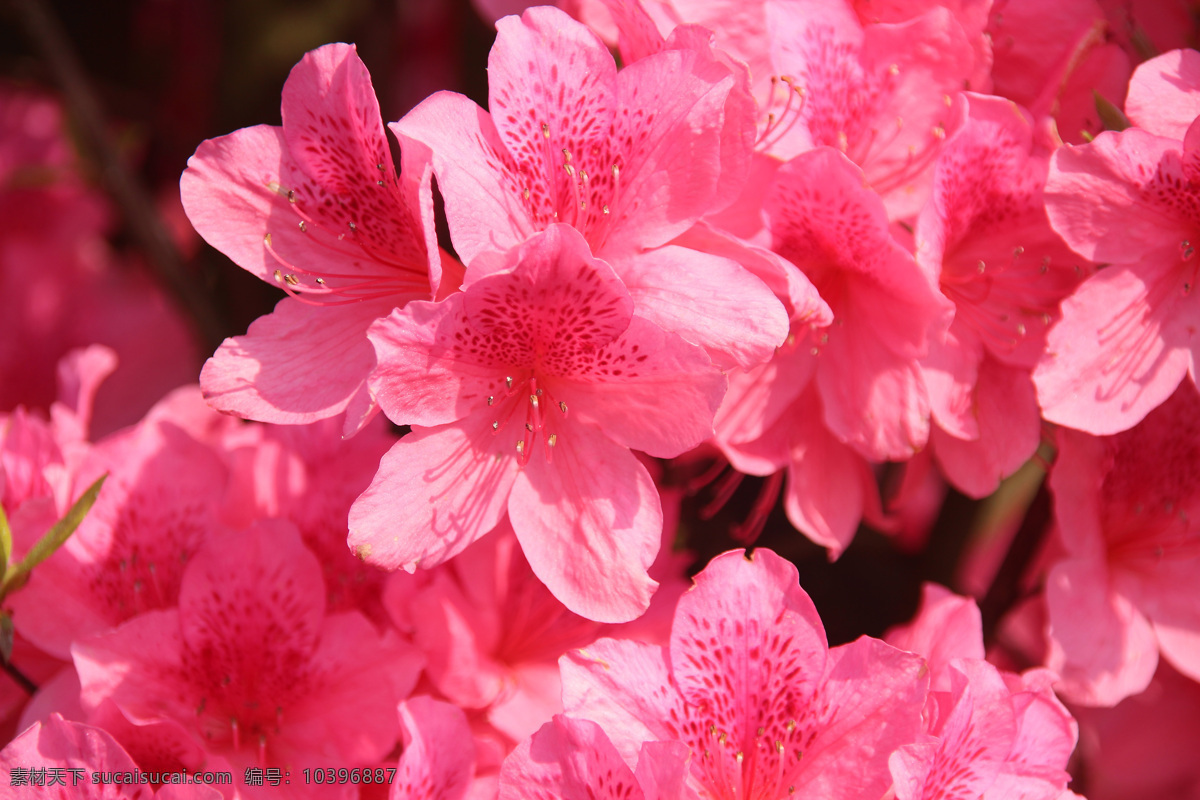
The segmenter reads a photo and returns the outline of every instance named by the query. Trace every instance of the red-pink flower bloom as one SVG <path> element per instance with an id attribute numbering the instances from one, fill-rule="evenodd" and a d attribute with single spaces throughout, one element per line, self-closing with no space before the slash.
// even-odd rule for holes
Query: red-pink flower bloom
<path id="1" fill-rule="evenodd" d="M 1051 648 L 1048 665 L 1062 676 L 1061 693 L 1072 701 L 1090 705 L 1111 705 L 1146 688 L 1154 673 L 1160 654 L 1187 676 L 1200 680 L 1200 546 L 1200 399 L 1194 386 L 1187 382 L 1133 429 L 1107 438 L 1060 429 L 1059 454 L 1050 477 L 1058 529 L 1068 556 L 1052 567 L 1045 583 Z"/>
<path id="2" fill-rule="evenodd" d="M 929 427 L 929 406 L 917 361 L 927 350 L 929 336 L 947 324 L 950 306 L 934 286 L 935 276 L 921 268 L 889 232 L 886 213 L 879 196 L 866 187 L 862 171 L 832 148 L 817 148 L 781 166 L 765 205 L 775 250 L 803 270 L 833 313 L 833 323 L 819 332 L 809 352 L 813 360 L 814 380 L 822 401 L 825 423 L 834 435 L 870 460 L 905 460 L 925 445 Z"/>
<path id="3" fill-rule="evenodd" d="M 1103 133 L 1088 145 L 1061 148 L 1054 154 L 1046 187 L 1047 212 L 1054 227 L 1077 253 L 1095 262 L 1110 264 L 1085 282 L 1062 305 L 1062 320 L 1049 332 L 1046 356 L 1033 374 L 1045 419 L 1102 436 L 1129 429 L 1173 393 L 1186 373 L 1194 370 L 1195 331 L 1200 322 L 1200 307 L 1193 291 L 1197 278 L 1196 244 L 1200 243 L 1200 125 L 1182 118 L 1200 93 L 1200 74 L 1189 66 L 1195 59 L 1169 54 L 1139 67 L 1133 82 L 1135 98 L 1153 92 L 1163 99 L 1151 123 L 1157 130 L 1167 130 L 1165 116 L 1177 117 L 1170 127 L 1187 131 L 1184 137 L 1164 136 L 1138 128 Z"/>
<path id="4" fill-rule="evenodd" d="M 919 612 L 909 624 L 892 629 L 886 636 L 888 643 L 927 657 L 931 676 L 931 691 L 925 708 L 926 734 L 923 740 L 903 746 L 889 758 L 896 800 L 934 800 L 947 797 L 982 798 L 986 800 L 1015 797 L 1057 800 L 1069 782 L 1065 767 L 1077 740 L 1077 728 L 1070 714 L 1055 698 L 1050 687 L 1056 677 L 1046 669 L 1032 669 L 1021 675 L 1003 672 L 983 660 L 984 652 L 980 614 L 975 602 L 932 584 L 925 584 Z"/>
<path id="5" fill-rule="evenodd" d="M 141 725 L 165 724 L 182 730 L 209 753 L 225 759 L 239 772 L 247 766 L 289 766 L 295 779 L 301 766 L 363 766 L 376 762 L 392 749 L 397 737 L 396 702 L 413 687 L 421 663 L 413 649 L 383 636 L 358 612 L 326 614 L 321 566 L 290 524 L 275 520 L 236 534 L 211 537 L 189 561 L 181 583 L 178 609 L 145 612 L 110 633 L 75 643 L 72 649 L 82 685 L 82 704 L 87 711 L 111 699 L 131 722 Z"/>
<path id="6" fill-rule="evenodd" d="M 1052 694 L 1050 673 L 1034 670 L 1024 676 L 1003 673 L 983 660 L 957 659 L 946 665 L 946 689 L 930 693 L 928 740 L 900 747 L 888 760 L 895 782 L 893 789 L 896 800 L 938 800 L 949 797 L 980 798 L 984 800 L 1018 797 L 1030 800 L 1057 800 L 1070 780 L 1064 768 L 1078 738 L 1074 721 Z"/>
<path id="7" fill-rule="evenodd" d="M 538 7 L 498 22 L 498 38 L 489 58 L 489 114 L 461 95 L 445 92 L 434 95 L 393 126 L 404 142 L 416 140 L 430 148 L 455 248 L 471 269 L 482 254 L 507 250 L 556 222 L 572 225 L 621 278 L 643 317 L 706 348 L 721 367 L 764 362 L 787 334 L 784 309 L 764 283 L 731 259 L 670 243 L 708 213 L 726 206 L 737 196 L 754 134 L 750 102 L 730 102 L 731 93 L 739 90 L 740 78 L 718 58 L 706 41 L 670 44 L 618 71 L 612 56 L 591 31 L 555 8 Z"/>
<path id="8" fill-rule="evenodd" d="M 187 562 L 214 531 L 221 529 L 217 514 L 229 474 L 218 453 L 168 422 L 148 422 L 112 435 L 94 446 L 72 474 L 73 494 L 77 494 L 103 474 L 109 474 L 100 496 L 75 533 L 55 554 L 34 571 L 28 584 L 10 599 L 16 629 L 44 650 L 68 660 L 73 640 L 105 632 L 143 612 L 174 607 Z"/>
<path id="9" fill-rule="evenodd" d="M 712 435 L 712 417 L 726 384 L 702 350 L 633 313 L 635 305 L 620 280 L 605 263 L 592 258 L 581 235 L 569 226 L 555 225 L 504 255 L 473 266 L 474 280 L 462 291 L 437 304 L 419 303 L 398 311 L 371 329 L 380 364 L 371 385 L 379 403 L 391 420 L 416 428 L 386 454 L 374 481 L 350 511 L 350 543 L 365 560 L 393 569 L 436 566 L 497 525 L 506 511 L 533 571 L 572 611 L 599 621 L 627 621 L 645 612 L 656 583 L 645 573 L 659 549 L 662 515 L 655 485 L 629 448 L 671 458 Z"/>
<path id="10" fill-rule="evenodd" d="M 863 25 L 850 3 L 821 0 L 772 0 L 765 5 L 773 74 L 781 76 L 778 89 L 765 105 L 776 117 L 762 136 L 772 152 L 786 158 L 820 145 L 837 149 L 862 168 L 866 183 L 883 197 L 891 218 L 912 217 L 927 198 L 934 160 L 945 135 L 951 98 L 978 72 L 976 48 L 951 10 L 936 5 L 903 21 Z"/>
<path id="11" fill-rule="evenodd" d="M 812 601 L 797 584 L 796 568 L 768 550 L 758 550 L 751 561 L 739 550 L 716 557 L 696 578 L 696 585 L 679 602 L 668 648 L 606 639 L 561 660 L 566 715 L 598 723 L 628 765 L 634 765 L 645 742 L 679 742 L 691 748 L 689 786 L 701 796 L 725 799 L 768 800 L 795 795 L 829 798 L 880 798 L 891 781 L 886 764 L 889 752 L 917 738 L 928 679 L 923 660 L 868 637 L 830 650 Z"/>
<path id="12" fill-rule="evenodd" d="M 31 727 L 8 744 L 0 754 L 0 779 L 5 787 L 6 796 L 15 800 L 31 800 L 53 796 L 83 800 L 219 800 L 222 795 L 215 787 L 201 784 L 167 783 L 156 791 L 153 786 L 132 781 L 121 784 L 113 780 L 113 773 L 120 773 L 122 777 L 142 771 L 111 735 L 102 729 L 75 722 L 70 722 L 55 714 Z M 41 771 L 39 782 L 34 783 L 31 770 Z M 159 773 L 150 773 L 147 777 L 156 777 Z M 110 779 L 101 782 L 106 773 Z"/>
<path id="13" fill-rule="evenodd" d="M 1041 199 L 1050 150 L 1035 134 L 1032 118 L 1009 100 L 963 93 L 958 110 L 964 115 L 939 155 L 931 201 L 923 209 L 916 228 L 917 260 L 938 276 L 941 290 L 955 305 L 954 321 L 944 336 L 933 337 L 922 368 L 935 424 L 931 435 L 936 459 L 948 480 L 970 496 L 983 497 L 1032 456 L 1040 437 L 1040 416 L 1030 372 L 1043 352 L 1046 330 L 1058 316 L 1058 304 L 1083 278 L 1090 266 L 1071 251 L 1051 228 Z"/>
<path id="14" fill-rule="evenodd" d="M 293 70 L 282 92 L 283 127 L 261 125 L 201 143 L 181 179 L 181 191 L 186 212 L 199 234 L 240 266 L 290 293 L 271 314 L 254 322 L 246 335 L 226 340 L 201 373 L 201 383 L 210 404 L 247 418 L 286 424 L 308 423 L 347 411 L 346 430 L 354 431 L 373 410 L 365 384 L 375 360 L 365 332 L 371 323 L 412 299 L 430 299 L 444 283 L 453 289 L 458 275 L 444 274 L 433 228 L 430 170 L 415 146 L 403 149 L 401 174 L 397 178 L 368 73 L 351 45 L 331 44 L 307 54 Z"/>
<path id="15" fill-rule="evenodd" d="M 1122 102 L 1132 65 L 1128 56 L 1118 44 L 1111 42 L 1104 10 L 1096 0 L 1065 0 L 1049 5 L 1032 0 L 998 0 L 992 4 L 987 30 L 994 44 L 993 91 L 1028 109 L 1039 120 L 1048 115 L 1054 118 L 1058 132 L 1065 141 L 1078 144 L 1106 129 L 1096 109 L 1095 93 L 1118 107 Z"/>

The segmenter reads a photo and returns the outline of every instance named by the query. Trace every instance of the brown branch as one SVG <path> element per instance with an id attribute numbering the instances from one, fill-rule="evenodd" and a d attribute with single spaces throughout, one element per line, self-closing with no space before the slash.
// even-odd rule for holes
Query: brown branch
<path id="1" fill-rule="evenodd" d="M 64 95 L 69 111 L 79 124 L 85 150 L 100 168 L 102 177 L 111 195 L 123 214 L 159 280 L 189 317 L 200 335 L 211 348 L 222 341 L 224 328 L 215 306 L 205 291 L 187 276 L 182 259 L 160 218 L 148 193 L 122 162 L 102 111 L 79 60 L 62 26 L 43 0 L 10 0 L 19 14 L 27 33 L 49 66 Z"/>
<path id="2" fill-rule="evenodd" d="M 30 696 L 34 695 L 38 690 L 38 686 L 12 663 L 4 661 L 0 659 L 4 672 Z"/>

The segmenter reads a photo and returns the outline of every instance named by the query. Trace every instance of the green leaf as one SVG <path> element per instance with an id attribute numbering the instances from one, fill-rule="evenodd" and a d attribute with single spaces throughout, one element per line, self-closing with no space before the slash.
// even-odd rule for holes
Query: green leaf
<path id="1" fill-rule="evenodd" d="M 1094 103 L 1101 122 L 1104 126 L 1105 130 L 1122 131 L 1130 127 L 1131 123 L 1127 116 L 1114 104 L 1100 95 L 1097 91 L 1093 90 Z"/>
<path id="2" fill-rule="evenodd" d="M 63 517 L 39 540 L 16 566 L 8 569 L 0 586 L 0 599 L 25 584 L 32 569 L 50 557 L 74 532 L 93 505 L 104 482 L 108 476 L 105 474 L 89 487 Z"/>
<path id="3" fill-rule="evenodd" d="M 7 611 L 0 610 L 0 661 L 6 664 L 10 663 L 14 644 L 14 628 L 11 616 Z"/>
<path id="4" fill-rule="evenodd" d="M 0 574 L 3 574 L 7 570 L 12 551 L 12 540 L 11 531 L 8 523 L 7 518 L 2 506 L 0 506 Z"/>

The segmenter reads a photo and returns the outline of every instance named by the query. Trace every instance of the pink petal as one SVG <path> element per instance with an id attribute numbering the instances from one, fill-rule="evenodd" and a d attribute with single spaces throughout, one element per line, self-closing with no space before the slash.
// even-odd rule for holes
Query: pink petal
<path id="1" fill-rule="evenodd" d="M 638 314 L 662 328 L 706 349 L 719 367 L 727 369 L 735 365 L 745 368 L 766 361 L 788 335 L 788 319 L 782 304 L 762 281 L 731 259 L 669 245 L 613 262 L 635 303 Z"/>
<path id="2" fill-rule="evenodd" d="M 272 181 L 278 181 L 280 165 L 285 157 L 286 145 L 281 127 L 260 125 L 242 129 L 234 133 L 202 142 L 190 159 L 180 183 L 182 201 L 190 222 L 207 242 L 262 280 L 271 281 L 274 271 L 281 266 L 265 245 L 263 238 L 268 231 L 267 222 L 273 217 L 291 218 L 295 216 L 287 207 L 287 198 L 269 187 Z M 283 252 L 303 252 L 309 244 L 295 223 L 271 227 L 273 245 Z"/>
<path id="3" fill-rule="evenodd" d="M 682 712 L 682 701 L 671 681 L 666 648 L 625 640 L 601 639 L 584 649 L 568 652 L 559 661 L 563 683 L 563 707 L 567 715 L 596 722 L 604 731 L 628 765 L 636 765 L 642 744 L 648 741 L 676 739 L 680 732 L 667 721 Z"/>
<path id="4" fill-rule="evenodd" d="M 183 672 L 183 643 L 177 610 L 147 612 L 106 634 L 78 641 L 71 648 L 82 689 L 80 700 L 85 709 L 93 709 L 106 699 L 115 702 L 130 720 L 138 724 L 195 718 L 200 698 L 180 677 Z"/>
<path id="5" fill-rule="evenodd" d="M 1156 136 L 1135 127 L 1121 132 L 1104 132 L 1088 145 L 1058 148 L 1053 155 L 1045 189 L 1046 209 L 1052 225 L 1072 249 L 1089 260 L 1100 263 L 1134 264 L 1165 247 L 1177 248 L 1180 240 L 1188 237 L 1188 219 L 1185 213 L 1187 184 L 1180 185 L 1179 141 Z"/>
<path id="6" fill-rule="evenodd" d="M 824 682 L 811 702 L 815 719 L 808 723 L 817 733 L 804 752 L 802 773 L 796 783 L 797 796 L 840 798 L 877 797 L 883 794 L 891 780 L 887 768 L 887 756 L 900 746 L 917 740 L 922 725 L 920 716 L 928 685 L 927 668 L 922 658 L 895 649 L 878 640 L 862 637 L 853 643 L 830 649 Z"/>
<path id="7" fill-rule="evenodd" d="M 944 690 L 948 688 L 939 684 L 938 678 L 952 660 L 958 658 L 983 659 L 985 655 L 980 609 L 973 599 L 960 596 L 939 585 L 926 582 L 922 587 L 922 599 L 916 615 L 910 623 L 890 629 L 885 636 L 885 641 L 895 647 L 924 656 L 933 675 L 933 689 Z"/>
<path id="8" fill-rule="evenodd" d="M 1046 355 L 1032 375 L 1046 420 L 1099 435 L 1115 433 L 1132 427 L 1173 393 L 1188 370 L 1195 324 L 1193 305 L 1178 289 L 1176 277 L 1161 254 L 1148 255 L 1143 263 L 1133 267 L 1111 266 L 1088 279 L 1062 304 L 1063 319 L 1049 332 Z"/>
<path id="9" fill-rule="evenodd" d="M 1070 559 L 1053 566 L 1047 580 L 1046 596 L 1050 622 L 1051 653 L 1048 666 L 1063 677 L 1058 689 L 1065 698 L 1084 704 L 1111 706 L 1125 698 L 1143 691 L 1150 682 L 1158 662 L 1158 648 L 1150 622 L 1124 598 L 1111 591 L 1106 569 L 1090 559 Z"/>
<path id="10" fill-rule="evenodd" d="M 475 747 L 465 715 L 455 706 L 422 695 L 400 704 L 399 713 L 405 735 L 404 748 L 399 762 L 396 780 L 389 793 L 389 800 L 460 800 L 466 796 L 475 772 Z"/>
<path id="11" fill-rule="evenodd" d="M 77 798 L 81 800 L 148 800 L 155 795 L 150 785 L 106 786 L 92 783 L 93 772 L 138 772 L 138 767 L 111 735 L 101 729 L 75 722 L 68 722 L 55 713 L 47 719 L 37 723 L 10 742 L 0 754 L 0 778 L 6 788 L 7 795 L 15 800 L 31 800 L 49 795 Z M 53 788 L 23 784 L 13 773 L 18 768 L 26 771 L 24 781 L 29 781 L 28 774 L 29 769 L 61 768 L 66 785 L 57 791 Z M 198 787 L 195 798 L 220 797 L 219 793 L 210 787 Z M 74 785 L 71 769 L 77 769 L 78 785 Z"/>
<path id="12" fill-rule="evenodd" d="M 632 771 L 623 761 L 602 729 L 593 722 L 556 715 L 551 722 L 547 722 L 528 740 L 521 743 L 505 761 L 501 771 L 500 800 L 516 800 L 536 796 L 542 800 L 645 800 L 645 795 Z"/>
<path id="13" fill-rule="evenodd" d="M 296 195 L 288 198 L 311 227 L 321 227 L 336 234 L 342 233 L 383 268 L 410 272 L 409 279 L 420 289 L 420 277 L 430 266 L 436 270 L 438 250 L 433 225 L 429 173 L 406 157 L 404 174 L 397 180 L 376 97 L 366 68 L 351 45 L 335 43 L 310 51 L 292 70 L 282 92 L 283 135 L 291 157 L 282 161 L 280 181 Z M 432 288 L 436 288 L 439 276 L 435 274 Z M 331 195 L 337 203 L 323 202 Z"/>
<path id="14" fill-rule="evenodd" d="M 394 299 L 385 298 L 342 306 L 319 308 L 288 297 L 277 305 L 275 311 L 254 321 L 245 336 L 228 338 L 204 367 L 200 377 L 206 400 L 217 409 L 248 418 L 280 424 L 305 424 L 336 415 L 345 410 L 358 395 L 366 393 L 366 380 L 376 361 L 366 334 L 368 326 L 394 308 Z"/>
<path id="15" fill-rule="evenodd" d="M 430 149 L 439 186 L 445 200 L 447 219 L 456 251 L 465 264 L 471 264 L 480 254 L 506 250 L 525 240 L 537 230 L 531 211 L 522 195 L 524 187 L 491 116 L 466 97 L 450 92 L 439 92 L 428 98 L 390 127 L 406 149 L 421 145 Z"/>
<path id="16" fill-rule="evenodd" d="M 278 751 L 288 750 L 300 758 L 327 757 L 348 765 L 377 763 L 392 750 L 399 732 L 394 704 L 414 688 L 424 661 L 416 648 L 391 636 L 382 638 L 367 618 L 357 612 L 345 612 L 326 617 L 320 632 L 320 641 L 308 664 L 308 670 L 324 679 L 307 695 L 289 707 L 283 717 Z M 370 692 L 362 691 L 365 686 L 372 687 Z"/>
<path id="17" fill-rule="evenodd" d="M 662 515 L 656 488 L 648 473 L 632 454 L 602 433 L 583 424 L 574 424 L 564 433 L 561 444 L 553 452 L 553 464 L 535 456 L 516 479 L 508 505 L 513 528 L 534 573 L 567 608 L 586 618 L 604 622 L 627 622 L 645 613 L 657 583 L 646 574 L 661 545 Z"/>
<path id="18" fill-rule="evenodd" d="M 384 456 L 371 486 L 356 500 L 349 513 L 349 546 L 367 562 L 388 569 L 430 567 L 450 558 L 497 525 L 504 514 L 508 496 L 519 469 L 516 459 L 496 460 L 493 451 L 496 446 L 489 416 L 477 413 L 455 424 L 415 430 L 397 443 Z"/>
<path id="19" fill-rule="evenodd" d="M 1162 54 L 1139 65 L 1131 77 L 1124 110 L 1134 125 L 1156 135 L 1172 139 L 1182 140 L 1188 128 L 1200 114 L 1200 53 L 1190 49 L 1181 49 Z"/>
<path id="20" fill-rule="evenodd" d="M 210 538 L 191 560 L 180 588 L 179 603 L 181 636 L 190 650 L 204 655 L 205 665 L 214 674 L 255 682 L 262 664 L 274 663 L 283 653 L 306 656 L 316 647 L 325 607 L 325 584 L 318 560 L 303 544 L 296 527 L 279 519 L 260 522 L 247 531 Z"/>
<path id="21" fill-rule="evenodd" d="M 454 422 L 482 405 L 488 388 L 503 395 L 503 377 L 513 361 L 495 341 L 474 331 L 467 317 L 465 294 L 456 294 L 439 303 L 413 302 L 372 325 L 368 334 L 379 364 L 370 378 L 373 396 L 390 419 L 400 424 L 431 426 Z"/>
<path id="22" fill-rule="evenodd" d="M 1028 372 L 1022 368 L 1007 366 L 992 358 L 985 358 L 980 367 L 978 381 L 972 394 L 974 417 L 977 421 L 979 437 L 976 441 L 968 441 L 943 431 L 938 425 L 931 431 L 931 442 L 941 471 L 954 486 L 971 497 L 982 498 L 994 492 L 1002 480 L 1017 471 L 1035 452 L 1040 441 L 1041 425 L 1035 390 Z"/>
<path id="23" fill-rule="evenodd" d="M 582 369 L 553 381 L 550 388 L 555 397 L 566 403 L 570 416 L 600 428 L 613 441 L 658 457 L 675 457 L 712 436 L 714 415 L 724 393 L 725 379 L 713 368 L 702 350 L 638 317 L 634 317 L 621 337 L 597 353 L 600 364 L 607 365 Z"/>
<path id="24" fill-rule="evenodd" d="M 866 510 L 879 505 L 878 490 L 869 464 L 852 448 L 838 440 L 821 422 L 821 403 L 815 390 L 810 388 L 803 399 L 787 413 L 793 420 L 788 478 L 783 504 L 790 521 L 816 543 L 827 548 L 832 558 L 836 558 L 849 545 Z"/>
<path id="25" fill-rule="evenodd" d="M 672 628 L 670 650 L 674 677 L 686 702 L 705 708 L 719 728 L 739 741 L 768 719 L 770 710 L 803 703 L 812 692 L 823 671 L 828 647 L 822 623 L 810 598 L 800 587 L 796 567 L 771 551 L 759 549 L 749 559 L 743 550 L 730 551 L 714 558 L 695 579 L 695 585 L 680 598 Z"/>
<path id="26" fill-rule="evenodd" d="M 926 387 L 933 420 L 938 428 L 959 439 L 976 440 L 980 435 L 978 419 L 974 407 L 974 390 L 978 377 L 979 363 L 983 356 L 982 344 L 973 332 L 955 324 L 941 337 L 935 337 L 931 340 L 928 354 L 920 363 L 923 382 Z"/>

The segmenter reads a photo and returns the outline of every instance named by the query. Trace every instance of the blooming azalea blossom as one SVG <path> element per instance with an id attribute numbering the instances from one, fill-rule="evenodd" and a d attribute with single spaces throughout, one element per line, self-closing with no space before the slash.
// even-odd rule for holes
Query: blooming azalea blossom
<path id="1" fill-rule="evenodd" d="M 796 568 L 770 551 L 758 549 L 751 560 L 738 550 L 714 558 L 678 604 L 669 647 L 605 639 L 561 659 L 566 715 L 598 724 L 631 768 L 646 742 L 679 742 L 691 749 L 689 788 L 700 796 L 726 800 L 775 800 L 783 797 L 880 798 L 891 782 L 886 763 L 889 752 L 917 739 L 928 680 L 923 660 L 867 637 L 830 650 L 814 606 L 797 582 Z"/>
<path id="2" fill-rule="evenodd" d="M 373 411 L 365 382 L 375 362 L 365 331 L 374 321 L 412 299 L 431 299 L 445 282 L 452 290 L 459 279 L 451 263 L 444 269 L 433 228 L 430 174 L 415 146 L 402 151 L 402 172 L 397 178 L 368 73 L 352 46 L 331 43 L 306 55 L 293 70 L 282 92 L 283 127 L 260 125 L 202 143 L 180 181 L 184 206 L 197 232 L 241 267 L 289 292 L 273 313 L 256 321 L 245 336 L 228 339 L 206 365 L 200 380 L 207 399 L 218 409 L 252 419 L 285 424 L 303 424 L 346 412 L 346 432 L 354 432 Z"/>
<path id="3" fill-rule="evenodd" d="M 1078 739 L 1077 726 L 1068 711 L 1055 699 L 1051 686 L 1056 676 L 1046 669 L 1034 668 L 1021 675 L 1003 672 L 985 660 L 979 609 L 973 601 L 931 584 L 925 585 L 920 609 L 911 623 L 888 631 L 888 642 L 927 657 L 931 676 L 931 689 L 925 712 L 927 727 L 923 740 L 901 746 L 888 760 L 895 783 L 888 797 L 910 800 L 956 797 L 990 799 L 1008 797 L 1058 799 L 1070 780 L 1064 769 Z"/>
<path id="4" fill-rule="evenodd" d="M 627 621 L 645 612 L 655 585 L 646 572 L 659 548 L 663 517 L 654 482 L 629 448 L 660 457 L 676 456 L 711 435 L 713 415 L 726 384 L 703 351 L 637 315 L 630 295 L 611 268 L 591 256 L 581 234 L 566 225 L 555 225 L 504 256 L 472 267 L 475 276 L 463 291 L 437 304 L 419 303 L 398 311 L 371 329 L 380 364 L 371 384 L 378 402 L 392 421 L 415 428 L 385 455 L 374 481 L 350 510 L 350 544 L 364 559 L 391 569 L 436 566 L 496 526 L 506 511 L 533 571 L 570 610 L 597 621 Z"/>
<path id="5" fill-rule="evenodd" d="M 74 644 L 73 653 L 82 686 L 81 699 L 85 712 L 111 700 L 129 720 L 139 725 L 165 724 L 180 730 L 211 755 L 227 760 L 238 772 L 249 766 L 288 766 L 296 776 L 302 766 L 325 766 L 332 760 L 349 767 L 373 764 L 391 750 L 397 736 L 396 702 L 412 688 L 420 666 L 419 657 L 408 646 L 381 636 L 357 611 L 326 615 L 321 567 L 290 524 L 275 520 L 236 534 L 212 537 L 189 562 L 180 587 L 178 608 L 143 613 L 115 630 Z"/>
<path id="6" fill-rule="evenodd" d="M 889 232 L 882 200 L 864 184 L 863 172 L 837 151 L 823 146 L 797 157 L 780 168 L 765 206 L 776 251 L 799 266 L 833 312 L 833 323 L 819 332 L 811 350 L 815 383 L 823 405 L 825 423 L 834 435 L 871 460 L 905 460 L 926 444 L 929 427 L 929 407 L 917 360 L 927 352 L 929 337 L 948 323 L 949 304 L 934 286 L 934 276 L 922 269 Z"/>
<path id="7" fill-rule="evenodd" d="M 1187 67 L 1195 58 L 1169 53 L 1139 67 L 1130 84 L 1134 109 L 1146 116 L 1140 98 L 1152 93 L 1174 100 L 1159 103 L 1147 130 L 1136 127 L 1102 134 L 1089 144 L 1055 151 L 1046 185 L 1047 212 L 1054 228 L 1077 253 L 1090 260 L 1111 265 L 1089 278 L 1062 304 L 1062 319 L 1049 333 L 1046 355 L 1033 374 L 1045 419 L 1097 435 L 1113 434 L 1130 428 L 1171 395 L 1187 373 L 1194 371 L 1198 309 L 1196 244 L 1200 241 L 1200 126 L 1191 115 L 1200 91 L 1200 74 Z"/>
<path id="8" fill-rule="evenodd" d="M 728 102 L 740 79 L 706 45 L 667 47 L 618 70 L 611 54 L 590 30 L 552 7 L 539 7 L 499 21 L 497 41 L 489 57 L 490 114 L 462 95 L 446 92 L 433 95 L 392 127 L 403 141 L 415 140 L 430 148 L 455 248 L 470 269 L 482 254 L 505 251 L 554 223 L 570 224 L 583 235 L 596 257 L 607 261 L 624 282 L 642 317 L 707 349 L 719 366 L 748 366 L 765 360 L 786 335 L 787 322 L 782 305 L 761 280 L 731 259 L 670 243 L 707 213 L 728 205 L 734 197 L 753 137 L 751 104 Z"/>
<path id="9" fill-rule="evenodd" d="M 947 478 L 970 496 L 983 497 L 1032 456 L 1040 438 L 1040 415 L 1030 374 L 1044 350 L 1046 330 L 1058 317 L 1058 304 L 1090 272 L 1090 265 L 1074 254 L 1051 228 L 1043 207 L 1042 188 L 1048 168 L 1049 148 L 1036 137 L 1032 118 L 1016 105 L 1003 99 L 962 93 L 957 110 L 964 116 L 939 155 L 932 199 L 921 212 L 916 229 L 917 260 L 939 277 L 940 290 L 955 304 L 955 318 L 944 336 L 932 336 L 929 355 L 920 362 L 932 409 L 934 455 Z"/>
<path id="10" fill-rule="evenodd" d="M 1059 454 L 1050 477 L 1059 533 L 1067 555 L 1051 567 L 1046 584 L 1050 648 L 1048 666 L 1063 676 L 1059 691 L 1074 703 L 1110 706 L 1147 688 L 1161 655 L 1185 675 L 1200 681 L 1200 603 L 1195 588 L 1200 576 L 1200 432 L 1200 395 L 1187 381 L 1167 401 L 1131 430 L 1105 438 L 1059 429 Z"/>

